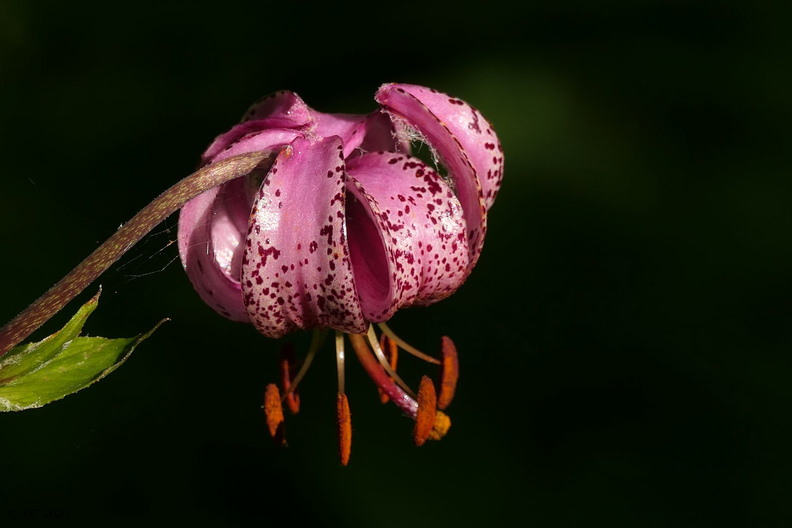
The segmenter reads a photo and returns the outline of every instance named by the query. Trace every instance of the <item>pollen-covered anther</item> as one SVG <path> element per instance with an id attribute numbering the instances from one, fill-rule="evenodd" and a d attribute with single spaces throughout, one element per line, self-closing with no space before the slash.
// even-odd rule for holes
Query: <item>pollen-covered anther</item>
<path id="1" fill-rule="evenodd" d="M 351 452 L 352 429 L 351 428 L 351 415 L 347 395 L 339 392 L 337 395 L 337 414 L 338 436 L 340 462 L 344 467 L 348 464 Z"/>
<path id="2" fill-rule="evenodd" d="M 264 409 L 267 426 L 270 434 L 275 440 L 280 440 L 285 443 L 282 425 L 284 421 L 284 416 L 281 401 L 280 392 L 277 385 L 271 383 L 267 385 L 265 392 Z"/>
<path id="3" fill-rule="evenodd" d="M 440 440 L 446 435 L 451 426 L 451 421 L 448 415 L 441 411 L 437 411 L 435 417 L 434 425 L 429 435 L 429 440 Z"/>
<path id="4" fill-rule="evenodd" d="M 420 383 L 417 398 L 418 407 L 415 419 L 415 424 L 413 434 L 413 439 L 416 446 L 422 446 L 431 435 L 435 425 L 437 410 L 437 400 L 434 385 L 428 376 L 423 376 Z"/>
<path id="5" fill-rule="evenodd" d="M 398 359 L 398 344 L 384 333 L 380 336 L 380 347 L 385 355 L 392 370 L 395 372 L 397 367 Z M 389 396 L 380 388 L 378 388 L 381 404 L 387 404 L 390 400 Z"/>
<path id="6" fill-rule="evenodd" d="M 459 367 L 457 351 L 453 342 L 448 336 L 442 336 L 442 359 L 440 385 L 440 389 L 437 402 L 438 409 L 446 409 L 450 404 L 454 395 L 459 375 Z"/>
<path id="7" fill-rule="evenodd" d="M 279 367 L 281 379 L 281 387 L 284 393 L 283 400 L 291 413 L 296 415 L 300 409 L 300 399 L 295 389 L 291 389 L 293 382 L 296 362 L 295 361 L 293 344 L 287 343 L 282 347 L 279 362 Z"/>

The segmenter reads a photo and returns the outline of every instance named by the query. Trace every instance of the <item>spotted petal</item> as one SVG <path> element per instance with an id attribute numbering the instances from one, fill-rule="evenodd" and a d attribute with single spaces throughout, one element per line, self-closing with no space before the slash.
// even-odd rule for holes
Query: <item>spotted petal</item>
<path id="1" fill-rule="evenodd" d="M 258 179 L 253 176 L 234 180 L 220 187 L 209 190 L 187 203 L 181 210 L 178 235 L 179 252 L 182 263 L 194 287 L 204 301 L 221 315 L 236 321 L 248 322 L 248 315 L 243 303 L 239 280 L 244 247 L 243 243 L 248 229 L 248 220 L 255 193 L 258 188 Z M 214 157 L 215 162 L 231 156 L 262 150 L 276 150 L 291 142 L 300 132 L 284 129 L 273 129 L 260 132 L 233 144 Z"/>
<path id="2" fill-rule="evenodd" d="M 486 211 L 495 199 L 500 183 L 503 159 L 499 143 L 492 128 L 480 113 L 462 101 L 424 87 L 404 84 L 385 84 L 379 90 L 375 98 L 394 117 L 396 122 L 406 129 L 416 130 L 432 147 L 446 166 L 453 181 L 463 208 L 467 225 L 470 256 L 470 270 L 477 260 L 481 250 L 486 230 Z"/>
<path id="3" fill-rule="evenodd" d="M 349 182 L 348 186 L 347 223 L 350 250 L 357 289 L 364 314 L 368 320 L 377 322 L 389 319 L 399 308 L 416 304 L 429 304 L 448 296 L 462 284 L 467 273 L 468 251 L 461 205 L 452 191 L 439 175 L 418 159 L 399 153 L 377 152 L 348 161 Z"/>
<path id="4" fill-rule="evenodd" d="M 279 155 L 257 194 L 251 217 L 242 267 L 242 289 L 244 302 L 251 320 L 259 331 L 270 337 L 279 337 L 297 328 L 330 327 L 346 332 L 361 333 L 367 329 L 355 290 L 345 230 L 345 181 L 343 147 L 340 139 L 336 136 L 319 140 L 298 138 Z"/>
<path id="5" fill-rule="evenodd" d="M 464 101 L 433 89 L 409 84 L 394 84 L 390 89 L 401 88 L 418 100 L 443 123 L 465 152 L 479 179 L 487 209 L 492 206 L 500 188 L 503 174 L 503 149 L 491 124 L 479 111 Z"/>

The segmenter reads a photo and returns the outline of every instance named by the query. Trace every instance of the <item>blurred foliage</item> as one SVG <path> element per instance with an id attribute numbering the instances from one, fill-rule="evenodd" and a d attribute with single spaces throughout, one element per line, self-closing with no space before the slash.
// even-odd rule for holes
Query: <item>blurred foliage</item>
<path id="1" fill-rule="evenodd" d="M 347 371 L 355 437 L 350 468 L 337 467 L 334 441 L 335 368 L 331 352 L 320 354 L 303 384 L 303 412 L 288 420 L 289 449 L 272 447 L 259 408 L 265 384 L 275 378 L 276 343 L 216 316 L 198 300 L 175 261 L 173 219 L 102 280 L 105 295 L 87 330 L 101 335 L 128 335 L 167 316 L 174 320 L 105 382 L 40 410 L 1 417 L 6 447 L 0 496 L 0 521 L 55 517 L 64 522 L 99 516 L 123 525 L 154 517 L 211 525 L 304 523 L 313 526 L 477 526 L 516 520 L 529 526 L 780 526 L 792 523 L 790 435 L 785 424 L 792 404 L 789 316 L 792 311 L 788 142 L 790 102 L 788 7 L 702 2 L 537 2 L 518 8 L 499 1 L 476 5 L 394 4 L 146 2 L 118 3 L 5 0 L 0 6 L 0 152 L 5 166 L 0 191 L 3 301 L 0 318 L 7 321 L 159 192 L 192 170 L 204 145 L 235 121 L 250 102 L 275 89 L 293 89 L 321 111 L 363 112 L 374 108 L 373 93 L 382 81 L 416 82 L 449 92 L 475 105 L 496 125 L 506 152 L 506 181 L 491 215 L 488 241 L 477 270 L 457 295 L 433 307 L 402 312 L 390 324 L 411 342 L 430 351 L 448 333 L 460 348 L 462 379 L 450 412 L 454 425 L 444 441 L 416 449 L 409 444 L 410 422 L 376 401 L 376 391 L 352 360 Z M 414 385 L 426 367 L 404 360 L 405 377 Z"/>

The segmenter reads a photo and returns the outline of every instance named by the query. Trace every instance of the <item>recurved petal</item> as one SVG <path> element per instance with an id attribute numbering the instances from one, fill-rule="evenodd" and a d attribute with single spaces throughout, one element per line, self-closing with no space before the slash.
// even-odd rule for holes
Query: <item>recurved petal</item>
<path id="1" fill-rule="evenodd" d="M 194 287 L 204 301 L 220 314 L 233 320 L 247 322 L 248 316 L 243 302 L 239 280 L 250 211 L 261 180 L 261 175 L 252 175 L 236 179 L 200 195 L 186 204 L 180 212 L 178 239 L 181 261 Z M 257 133 L 236 142 L 216 156 L 215 161 L 247 152 L 280 149 L 299 135 L 298 131 L 286 129 L 273 129 Z"/>
<path id="2" fill-rule="evenodd" d="M 312 129 L 314 134 L 321 138 L 325 138 L 333 136 L 337 136 L 341 138 L 343 146 L 343 151 L 345 158 L 356 148 L 360 145 L 364 138 L 365 129 L 361 129 L 361 125 L 365 122 L 367 116 L 355 114 L 332 114 L 322 113 L 312 109 L 311 112 L 316 124 Z"/>
<path id="3" fill-rule="evenodd" d="M 345 212 L 345 182 L 343 146 L 338 136 L 318 140 L 298 138 L 279 155 L 257 194 L 250 221 L 242 267 L 242 293 L 250 319 L 259 331 L 270 337 L 279 337 L 297 328 L 329 327 L 346 332 L 363 333 L 367 328 L 355 291 L 344 224 Z"/>
<path id="4" fill-rule="evenodd" d="M 427 89 L 420 89 L 412 85 L 386 84 L 377 91 L 376 99 L 393 118 L 396 125 L 417 131 L 430 145 L 439 156 L 446 167 L 455 185 L 458 197 L 463 209 L 468 235 L 468 245 L 470 257 L 469 273 L 480 254 L 486 230 L 486 216 L 487 208 L 479 176 L 474 166 L 465 143 L 456 135 L 460 133 L 458 122 L 449 111 L 448 105 L 438 105 L 438 98 L 427 98 L 425 93 L 432 93 Z"/>
<path id="5" fill-rule="evenodd" d="M 250 107 L 243 117 L 241 122 L 217 137 L 202 155 L 203 164 L 215 161 L 218 155 L 247 136 L 266 130 L 277 128 L 287 128 L 303 130 L 311 127 L 314 123 L 314 118 L 311 110 L 297 94 L 289 91 L 279 91 L 265 97 Z"/>
<path id="6" fill-rule="evenodd" d="M 179 217 L 178 239 L 179 253 L 182 264 L 193 286 L 201 298 L 218 313 L 232 320 L 246 322 L 248 318 L 242 299 L 240 286 L 238 280 L 230 275 L 232 268 L 237 267 L 232 248 L 236 247 L 241 241 L 239 233 L 232 218 L 228 218 L 226 209 L 218 215 L 212 208 L 221 192 L 221 188 L 214 188 L 198 196 L 183 207 Z"/>
<path id="7" fill-rule="evenodd" d="M 347 213 L 347 231 L 356 287 L 364 315 L 370 321 L 377 322 L 389 319 L 397 309 L 414 304 L 429 304 L 448 296 L 460 286 L 467 274 L 468 256 L 465 225 L 461 205 L 452 191 L 439 175 L 418 159 L 399 153 L 377 152 L 350 159 L 347 166 L 349 175 Z"/>
<path id="8" fill-rule="evenodd" d="M 403 84 L 390 85 L 402 89 L 417 99 L 431 111 L 447 128 L 460 143 L 478 176 L 487 209 L 492 206 L 500 187 L 503 174 L 503 149 L 491 124 L 479 111 L 464 101 L 433 89 L 415 85 Z"/>
<path id="9" fill-rule="evenodd" d="M 272 123 L 271 127 L 300 127 L 313 124 L 310 107 L 296 93 L 286 90 L 275 92 L 264 97 L 252 105 L 243 116 L 240 122 L 268 119 Z"/>
<path id="10" fill-rule="evenodd" d="M 349 114 L 327 114 L 311 110 L 316 122 L 312 129 L 313 133 L 320 137 L 340 136 L 344 145 L 344 154 L 347 158 L 357 149 L 363 152 L 386 150 L 390 151 L 409 152 L 409 142 L 405 141 L 397 136 L 393 123 L 386 114 L 378 110 L 367 115 Z"/>

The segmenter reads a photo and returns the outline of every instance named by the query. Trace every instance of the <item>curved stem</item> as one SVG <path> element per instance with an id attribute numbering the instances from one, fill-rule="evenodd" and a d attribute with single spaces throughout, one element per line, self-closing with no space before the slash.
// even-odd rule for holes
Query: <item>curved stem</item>
<path id="1" fill-rule="evenodd" d="M 47 321 L 88 286 L 149 232 L 192 198 L 229 180 L 248 174 L 258 168 L 266 171 L 274 160 L 275 152 L 263 151 L 236 156 L 198 170 L 180 181 L 161 194 L 145 207 L 62 279 L 7 324 L 0 329 L 0 357 L 7 352 Z"/>

